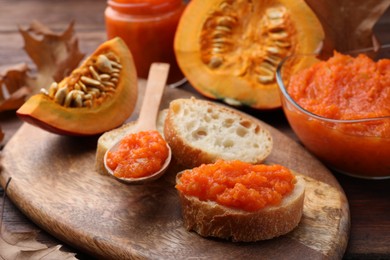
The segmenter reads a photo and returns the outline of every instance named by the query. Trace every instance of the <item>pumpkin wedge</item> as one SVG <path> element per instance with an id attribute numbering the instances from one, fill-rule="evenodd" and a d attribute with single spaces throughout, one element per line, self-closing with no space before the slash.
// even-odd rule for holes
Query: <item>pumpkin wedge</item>
<path id="1" fill-rule="evenodd" d="M 323 28 L 316 16 L 303 0 L 208 0 L 192 0 L 187 7 L 182 16 L 176 32 L 174 46 L 176 57 L 179 65 L 188 80 L 195 89 L 205 96 L 210 98 L 222 100 L 230 105 L 243 105 L 258 109 L 273 109 L 282 106 L 275 77 L 276 68 L 283 58 L 294 53 L 312 53 L 320 50 L 324 36 Z"/>
<path id="2" fill-rule="evenodd" d="M 51 132 L 62 135 L 83 136 L 96 135 L 120 126 L 132 113 L 135 107 L 138 93 L 138 81 L 132 55 L 124 42 L 119 38 L 115 38 L 102 44 L 76 69 L 59 83 L 53 82 L 48 89 L 42 89 L 41 93 L 31 96 L 16 112 L 19 117 L 26 122 Z"/>

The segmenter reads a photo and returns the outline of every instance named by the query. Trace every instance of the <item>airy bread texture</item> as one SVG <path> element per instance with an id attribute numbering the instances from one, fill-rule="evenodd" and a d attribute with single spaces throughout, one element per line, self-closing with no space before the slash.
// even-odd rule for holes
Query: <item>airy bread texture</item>
<path id="1" fill-rule="evenodd" d="M 164 136 L 171 148 L 173 156 L 184 166 L 190 168 L 196 167 L 205 163 L 214 163 L 217 159 L 232 160 L 239 160 L 250 163 L 261 163 L 271 152 L 273 144 L 271 134 L 256 121 L 246 115 L 228 107 L 207 101 L 191 98 L 189 99 L 177 99 L 171 102 L 169 108 L 164 128 Z"/>
<path id="2" fill-rule="evenodd" d="M 133 133 L 133 126 L 135 125 L 135 121 L 134 121 L 122 125 L 122 126 L 112 130 L 106 132 L 99 137 L 97 145 L 97 149 L 95 159 L 95 170 L 99 173 L 105 175 L 109 174 L 105 168 L 104 163 L 104 156 L 107 150 L 128 134 Z M 156 128 L 163 136 L 163 130 L 164 122 L 169 110 L 165 109 L 160 111 L 158 115 Z"/>
<path id="3" fill-rule="evenodd" d="M 277 206 L 270 206 L 258 211 L 250 212 L 226 207 L 218 204 L 212 201 L 200 201 L 197 197 L 184 195 L 179 190 L 184 225 L 187 230 L 192 230 L 205 237 L 213 237 L 231 240 L 235 242 L 251 242 L 270 239 L 286 234 L 294 229 L 299 223 L 302 216 L 305 190 L 305 183 L 302 177 L 296 176 L 297 181 L 294 190 L 286 197 L 284 197 L 281 204 Z M 175 180 L 179 182 L 180 172 Z"/>

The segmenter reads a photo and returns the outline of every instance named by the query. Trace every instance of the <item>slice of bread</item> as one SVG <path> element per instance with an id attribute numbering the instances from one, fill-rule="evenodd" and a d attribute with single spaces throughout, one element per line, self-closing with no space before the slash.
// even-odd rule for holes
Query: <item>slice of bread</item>
<path id="1" fill-rule="evenodd" d="M 192 230 L 205 237 L 213 237 L 231 240 L 235 242 L 251 242 L 270 239 L 286 234 L 294 229 L 299 223 L 302 216 L 304 199 L 305 183 L 302 177 L 296 176 L 296 183 L 293 191 L 286 197 L 284 197 L 281 204 L 277 206 L 270 206 L 258 211 L 252 212 L 226 207 L 211 201 L 202 201 L 193 196 L 186 196 L 178 190 L 181 203 L 184 226 L 188 231 Z M 180 172 L 175 180 L 179 182 Z"/>
<path id="2" fill-rule="evenodd" d="M 196 167 L 205 163 L 214 163 L 217 159 L 232 160 L 239 160 L 250 163 L 261 163 L 271 152 L 273 144 L 271 134 L 257 121 L 246 115 L 228 107 L 207 101 L 191 98 L 189 99 L 177 99 L 171 102 L 169 108 L 167 117 L 165 122 L 164 133 L 165 138 L 171 148 L 173 156 L 184 166 L 190 168 Z"/>
<path id="3" fill-rule="evenodd" d="M 124 124 L 116 129 L 114 129 L 106 132 L 100 136 L 97 143 L 97 147 L 95 159 L 95 170 L 99 173 L 105 175 L 109 175 L 104 165 L 104 156 L 107 150 L 115 144 L 121 139 L 128 134 L 133 133 L 132 129 L 135 124 L 135 121 Z M 165 109 L 159 112 L 157 119 L 156 126 L 158 131 L 163 135 L 164 122 L 169 110 Z"/>

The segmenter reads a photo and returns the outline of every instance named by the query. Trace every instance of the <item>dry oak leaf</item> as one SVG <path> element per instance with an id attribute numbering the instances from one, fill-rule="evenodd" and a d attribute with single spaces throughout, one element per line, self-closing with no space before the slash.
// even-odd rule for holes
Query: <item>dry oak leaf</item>
<path id="1" fill-rule="evenodd" d="M 377 47 L 379 44 L 373 33 L 374 24 L 375 25 L 390 5 L 390 0 L 305 0 L 306 2 L 312 9 L 320 21 L 325 31 L 325 37 L 323 53 L 332 54 L 334 49 L 341 52 L 365 48 Z"/>
<path id="2" fill-rule="evenodd" d="M 26 232 L 10 232 L 5 229 L 3 222 L 4 202 L 7 195 L 7 191 L 11 178 L 9 178 L 4 188 L 3 201 L 1 209 L 0 218 L 0 259 L 7 260 L 72 260 L 77 259 L 74 253 L 69 253 L 60 251 L 61 245 L 52 246 L 50 248 L 36 240 L 37 234 L 40 233 L 36 231 Z"/>
<path id="3" fill-rule="evenodd" d="M 33 21 L 26 30 L 18 28 L 24 40 L 24 48 L 27 53 L 36 66 L 36 75 L 32 76 L 28 75 L 29 69 L 26 64 L 15 65 L 5 69 L 3 73 L 0 73 L 0 111 L 11 110 L 18 109 L 25 101 L 30 96 L 39 92 L 41 88 L 47 88 L 54 81 L 58 82 L 70 74 L 70 72 L 76 68 L 85 55 L 79 51 L 78 44 L 78 40 L 74 32 L 74 22 L 71 22 L 66 30 L 60 34 L 56 34 L 47 27 L 37 21 Z"/>
<path id="4" fill-rule="evenodd" d="M 5 230 L 3 225 L 1 229 L 0 238 L 0 259 L 9 260 L 50 260 L 59 259 L 70 260 L 77 259 L 74 253 L 69 253 L 60 251 L 61 245 L 51 247 L 47 247 L 46 245 L 41 243 L 36 240 L 37 232 L 12 233 Z"/>
<path id="5" fill-rule="evenodd" d="M 25 100 L 32 92 L 32 88 L 27 86 L 29 77 L 27 65 L 23 63 L 6 68 L 4 71 L 0 72 L 0 112 L 8 110 L 13 110 L 19 108 L 23 104 Z"/>
<path id="6" fill-rule="evenodd" d="M 26 30 L 19 28 L 19 30 L 23 37 L 25 42 L 24 48 L 27 53 L 35 64 L 37 68 L 37 73 L 36 77 L 32 79 L 28 79 L 28 85 L 33 88 L 33 94 L 38 93 L 41 88 L 47 88 L 54 81 L 58 82 L 71 73 L 77 67 L 84 56 L 80 51 L 78 45 L 78 40 L 74 31 L 74 22 L 71 22 L 66 30 L 60 34 L 55 33 L 49 28 L 37 21 L 33 21 Z"/>

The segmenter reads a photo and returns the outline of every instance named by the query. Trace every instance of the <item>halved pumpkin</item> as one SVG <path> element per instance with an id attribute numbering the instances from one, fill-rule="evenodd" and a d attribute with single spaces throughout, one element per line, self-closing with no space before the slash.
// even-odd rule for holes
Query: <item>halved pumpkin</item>
<path id="1" fill-rule="evenodd" d="M 136 71 L 132 56 L 126 44 L 119 38 L 115 38 L 102 44 L 76 69 L 59 83 L 53 82 L 50 87 L 31 97 L 15 112 L 22 120 L 48 131 L 58 134 L 80 136 L 96 135 L 120 126 L 131 115 L 135 108 L 138 92 L 138 84 Z"/>
<path id="2" fill-rule="evenodd" d="M 174 46 L 176 57 L 179 65 L 191 85 L 202 94 L 210 98 L 222 100 L 229 104 L 236 105 L 244 105 L 259 109 L 271 109 L 280 107 L 281 103 L 275 78 L 276 67 L 283 58 L 294 53 L 312 53 L 320 49 L 324 38 L 324 33 L 320 22 L 312 11 L 303 0 L 192 0 L 184 11 L 176 32 Z"/>

